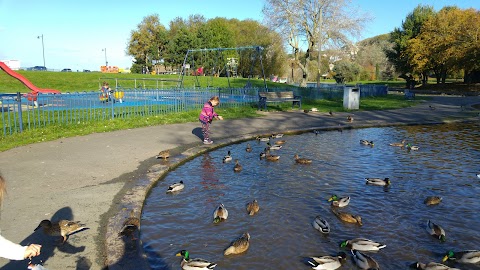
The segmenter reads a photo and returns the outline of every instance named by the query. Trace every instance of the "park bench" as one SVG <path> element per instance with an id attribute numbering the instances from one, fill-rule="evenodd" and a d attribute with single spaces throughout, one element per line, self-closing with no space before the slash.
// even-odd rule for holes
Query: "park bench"
<path id="1" fill-rule="evenodd" d="M 293 92 L 294 91 L 283 91 L 279 92 L 260 92 L 258 93 L 259 97 L 259 101 L 258 105 L 259 109 L 267 109 L 267 103 L 275 103 L 288 102 L 292 102 L 292 107 L 293 109 L 296 104 L 300 109 L 301 107 L 301 96 L 295 96 Z"/>
<path id="2" fill-rule="evenodd" d="M 404 95 L 405 99 L 415 99 L 415 94 L 414 92 L 409 90 L 410 89 L 405 89 L 404 91 Z"/>

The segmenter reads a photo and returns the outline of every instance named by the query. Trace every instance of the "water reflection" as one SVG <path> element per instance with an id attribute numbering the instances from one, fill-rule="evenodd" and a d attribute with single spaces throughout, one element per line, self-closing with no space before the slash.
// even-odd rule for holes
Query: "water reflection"
<path id="1" fill-rule="evenodd" d="M 337 254 L 341 241 L 359 237 L 369 238 L 387 245 L 386 249 L 371 255 L 380 263 L 381 269 L 407 269 L 409 264 L 415 261 L 427 262 L 440 260 L 447 250 L 480 249 L 480 234 L 476 229 L 480 224 L 478 196 L 480 189 L 480 180 L 475 176 L 479 171 L 480 151 L 479 147 L 480 129 L 479 124 L 451 124 L 445 125 L 363 129 L 304 134 L 284 137 L 287 142 L 281 150 L 274 152 L 282 157 L 277 163 L 258 159 L 259 153 L 265 148 L 265 143 L 250 142 L 253 152 L 245 152 L 246 142 L 214 151 L 189 161 L 171 173 L 153 189 L 146 201 L 142 222 L 142 239 L 148 249 L 162 255 L 167 266 L 150 261 L 153 269 L 179 269 L 180 261 L 174 254 L 183 248 L 189 250 L 193 257 L 202 257 L 218 264 L 217 269 L 310 269 L 305 263 L 304 257 Z M 341 210 L 362 216 L 363 226 L 345 223 L 334 216 L 327 201 L 332 194 L 351 197 L 351 203 Z M 224 257 L 223 252 L 230 242 L 244 232 L 249 232 L 251 236 L 250 248 L 244 255 Z M 425 229 L 428 218 L 445 228 L 447 241 L 442 243 L 429 235 Z M 219 224 L 212 224 L 212 212 L 221 201 L 229 211 L 229 219 Z M 324 217 L 331 225 L 331 234 L 324 235 L 313 228 L 312 223 L 317 215 Z M 387 188 L 365 185 L 365 177 L 390 178 L 393 184 Z M 229 149 L 234 159 L 239 159 L 244 168 L 242 172 L 234 174 L 233 163 L 222 163 L 222 158 Z M 181 192 L 171 196 L 164 194 L 168 185 L 183 179 L 187 187 Z M 419 151 L 410 151 L 387 144 L 404 139 L 420 147 Z M 256 198 L 261 206 L 257 216 L 248 216 L 244 204 Z M 428 196 L 439 196 L 444 198 L 439 205 L 427 206 L 422 202 Z M 310 165 L 295 164 L 294 154 L 314 160 Z M 359 145 L 361 139 L 375 141 L 375 147 Z M 350 259 L 341 269 L 356 269 Z M 478 266 L 456 265 L 462 269 L 479 269 Z"/>

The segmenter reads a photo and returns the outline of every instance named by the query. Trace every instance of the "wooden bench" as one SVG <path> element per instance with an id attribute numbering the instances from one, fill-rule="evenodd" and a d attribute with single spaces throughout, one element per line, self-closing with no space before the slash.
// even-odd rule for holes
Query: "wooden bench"
<path id="1" fill-rule="evenodd" d="M 415 93 L 409 90 L 410 89 L 405 89 L 404 92 L 405 99 L 415 99 Z"/>
<path id="2" fill-rule="evenodd" d="M 259 101 L 258 106 L 259 109 L 267 109 L 267 103 L 293 102 L 292 103 L 292 107 L 293 109 L 296 104 L 300 109 L 301 107 L 301 96 L 295 96 L 292 91 L 284 91 L 280 92 L 260 92 L 258 93 L 259 97 Z"/>

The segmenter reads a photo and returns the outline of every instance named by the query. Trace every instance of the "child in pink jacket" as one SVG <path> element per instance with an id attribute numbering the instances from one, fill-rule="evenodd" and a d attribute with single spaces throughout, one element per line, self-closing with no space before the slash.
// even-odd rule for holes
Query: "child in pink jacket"
<path id="1" fill-rule="evenodd" d="M 213 142 L 209 137 L 209 130 L 210 124 L 214 118 L 219 120 L 223 120 L 223 117 L 215 113 L 214 108 L 216 106 L 220 103 L 219 98 L 218 96 L 213 96 L 215 97 L 210 98 L 208 102 L 205 103 L 203 108 L 199 116 L 199 121 L 200 121 L 202 125 L 203 141 L 204 144 L 212 144 Z"/>

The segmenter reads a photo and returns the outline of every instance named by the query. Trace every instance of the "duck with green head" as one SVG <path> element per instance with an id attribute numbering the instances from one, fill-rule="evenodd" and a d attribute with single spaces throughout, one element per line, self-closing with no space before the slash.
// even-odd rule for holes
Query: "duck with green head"
<path id="1" fill-rule="evenodd" d="M 227 219 L 228 217 L 228 211 L 222 203 L 215 209 L 215 210 L 213 214 L 213 221 L 214 223 L 218 223 Z"/>
<path id="2" fill-rule="evenodd" d="M 183 257 L 181 264 L 181 268 L 184 270 L 205 270 L 212 269 L 218 265 L 214 263 L 200 258 L 191 259 L 190 256 L 189 252 L 186 250 L 182 250 L 175 255 Z"/>
<path id="3" fill-rule="evenodd" d="M 365 254 L 364 254 L 357 250 L 351 250 L 352 256 L 353 254 L 353 259 L 355 263 L 360 269 L 371 270 L 379 270 L 380 268 L 378 262 L 371 257 Z"/>
<path id="4" fill-rule="evenodd" d="M 434 262 L 431 262 L 427 264 L 417 262 L 410 265 L 411 268 L 419 270 L 459 270 L 461 269 L 453 268 L 452 268 L 446 265 Z"/>
<path id="5" fill-rule="evenodd" d="M 348 205 L 350 201 L 350 196 L 344 197 L 339 198 L 338 196 L 334 194 L 328 199 L 329 203 L 331 200 L 331 205 L 337 207 L 344 207 Z"/>
<path id="6" fill-rule="evenodd" d="M 460 251 L 458 252 L 450 251 L 443 257 L 442 262 L 444 262 L 448 260 L 453 260 L 459 263 L 470 264 L 475 264 L 480 263 L 480 251 L 478 250 L 467 250 L 465 251 Z"/>

